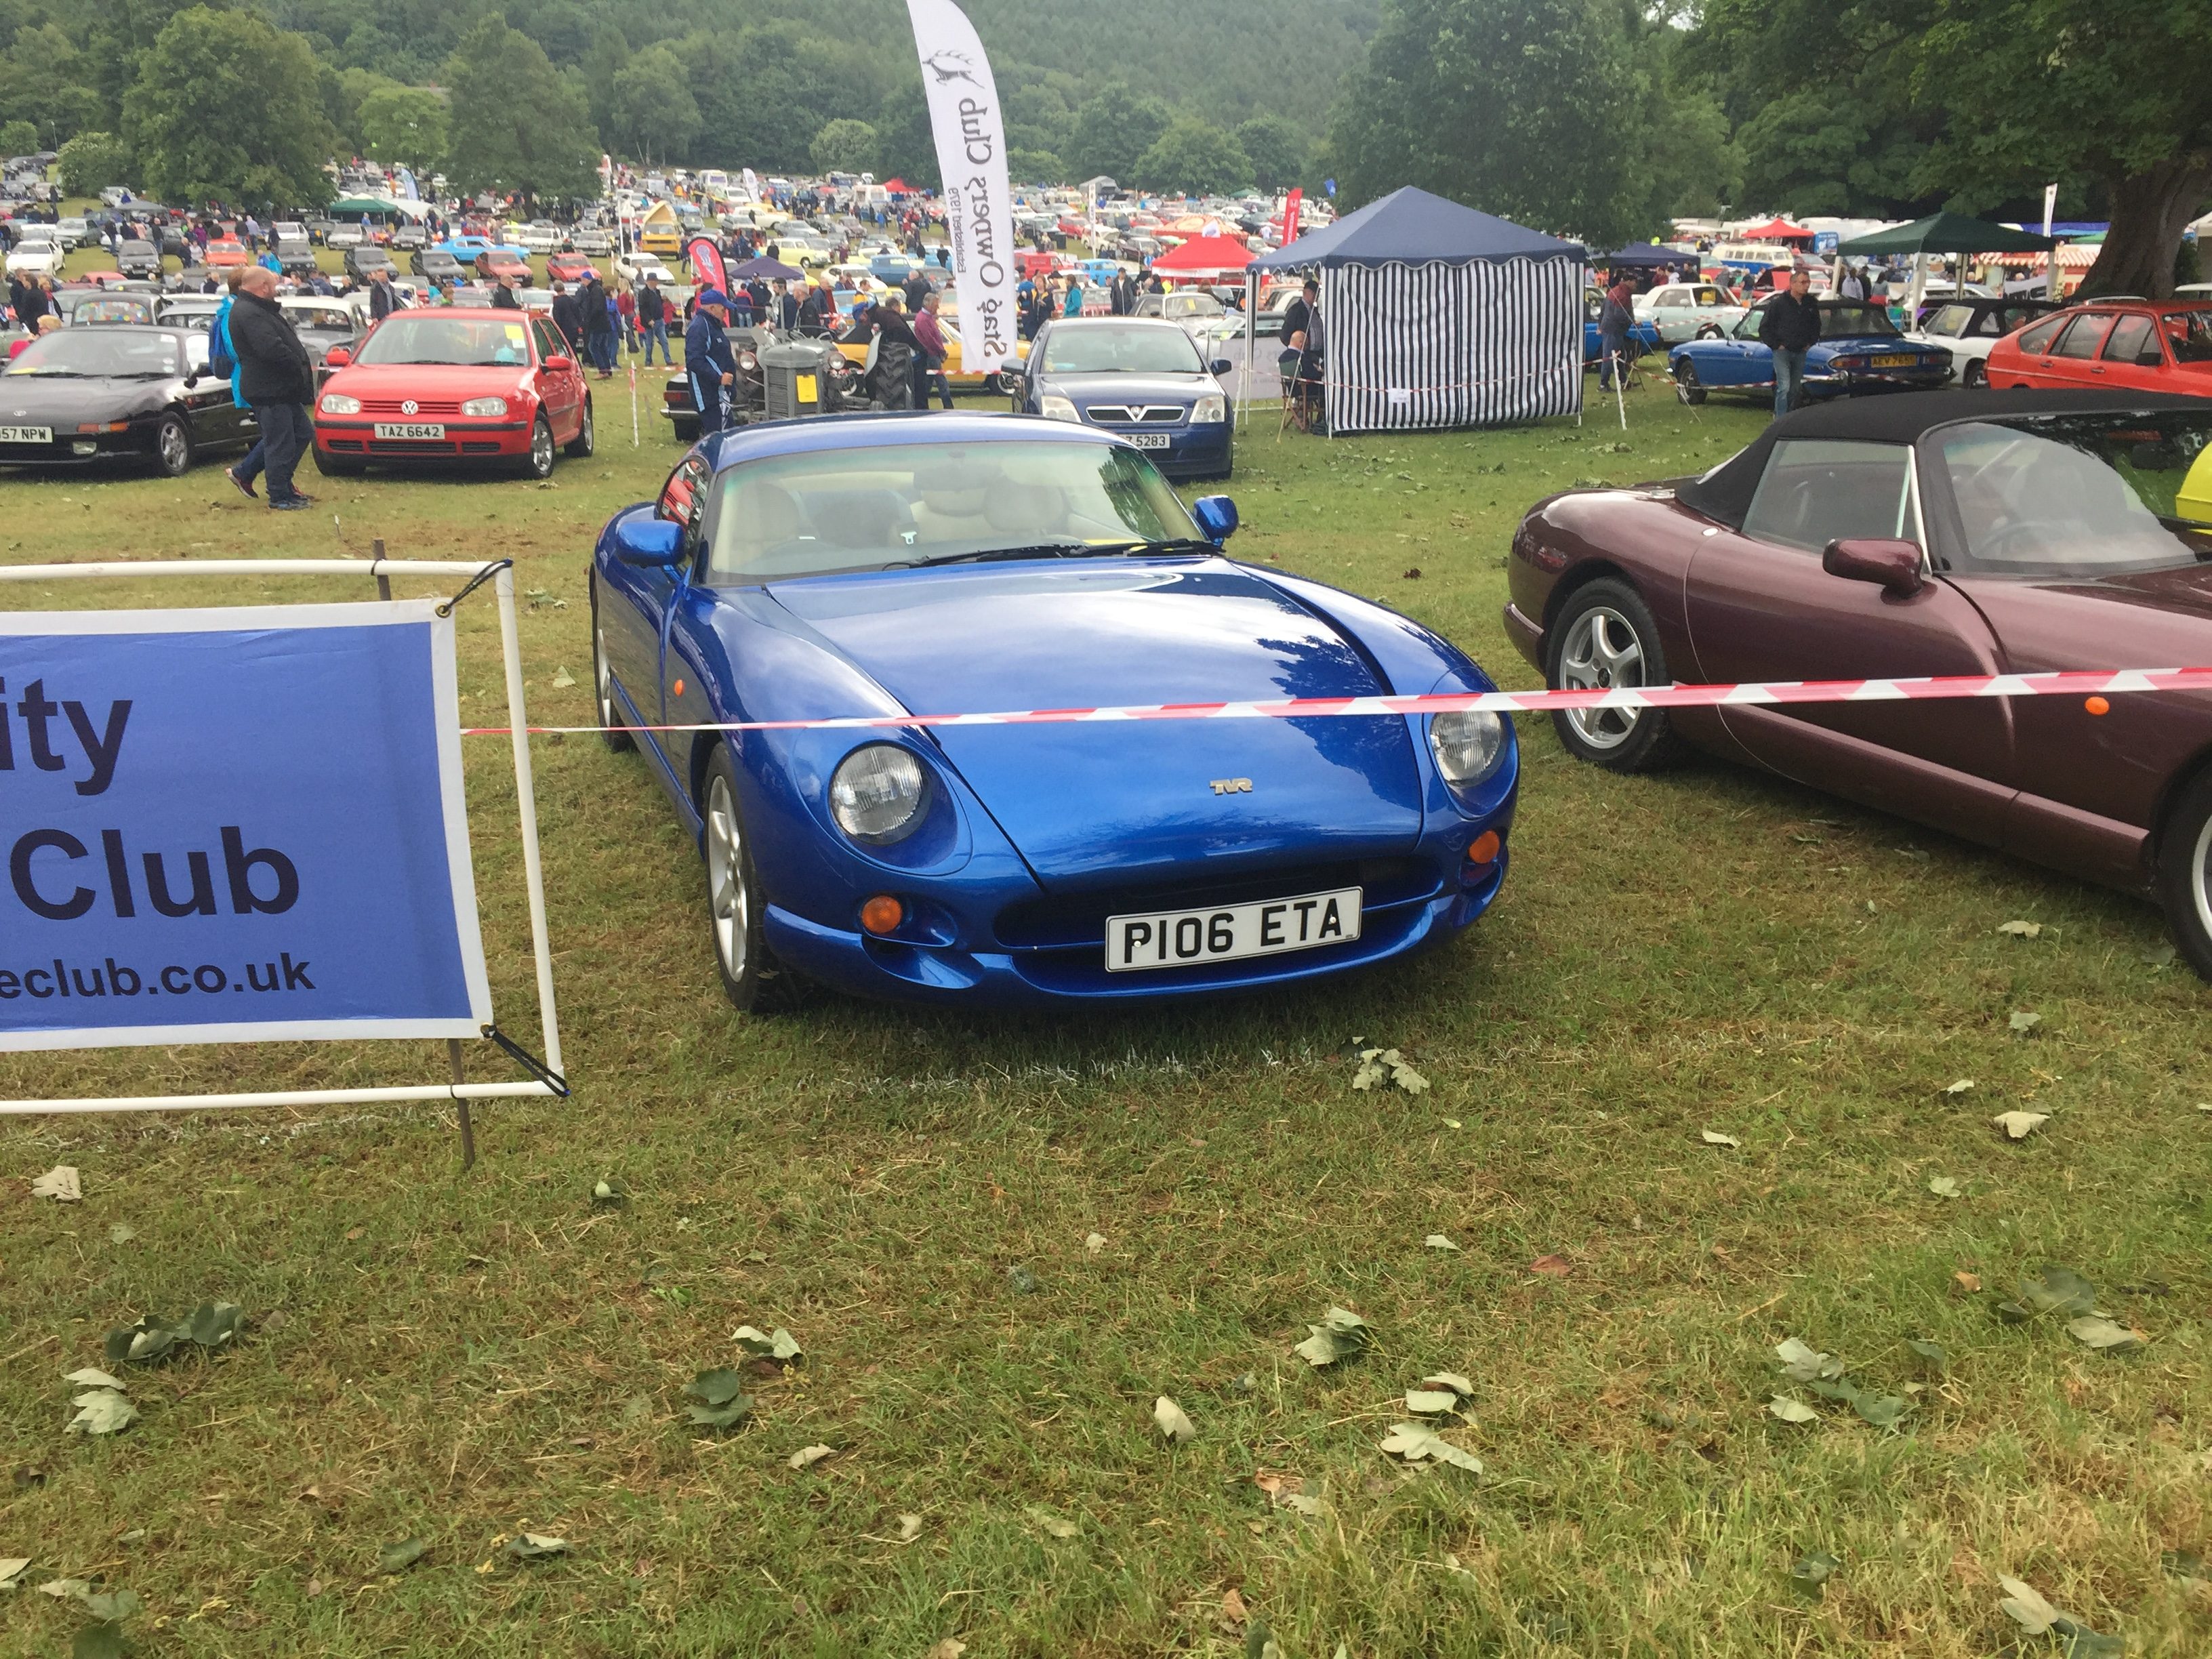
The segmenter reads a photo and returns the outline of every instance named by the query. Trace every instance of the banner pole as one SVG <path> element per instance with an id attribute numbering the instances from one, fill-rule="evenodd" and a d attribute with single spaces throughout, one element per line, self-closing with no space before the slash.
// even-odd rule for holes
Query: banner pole
<path id="1" fill-rule="evenodd" d="M 1620 412 L 1620 422 L 1622 431 L 1626 431 L 1625 408 L 1625 363 L 1623 354 L 1614 353 L 1613 362 L 1614 386 Z"/>
<path id="2" fill-rule="evenodd" d="M 558 1075 L 562 1068 L 554 1001 L 554 989 L 532 763 L 526 725 L 524 687 L 512 564 L 501 567 L 495 580 L 504 662 L 507 702 L 514 728 L 512 741 L 537 982 L 547 1067 Z"/>
<path id="3" fill-rule="evenodd" d="M 462 1169 L 465 1173 L 472 1169 L 476 1158 L 470 1100 L 457 1094 L 456 1101 L 462 1152 Z M 448 1038 L 447 1043 L 452 1081 L 457 1087 L 465 1082 L 464 1052 L 459 1040 Z"/>

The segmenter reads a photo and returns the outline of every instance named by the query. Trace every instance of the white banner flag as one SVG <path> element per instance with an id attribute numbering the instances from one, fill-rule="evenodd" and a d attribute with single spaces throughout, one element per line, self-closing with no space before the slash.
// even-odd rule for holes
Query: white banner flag
<path id="1" fill-rule="evenodd" d="M 970 22 L 952 0 L 907 0 L 921 63 L 943 183 L 943 197 L 958 302 L 963 372 L 996 373 L 1017 358 L 1012 232 L 1003 124 L 989 62 Z"/>

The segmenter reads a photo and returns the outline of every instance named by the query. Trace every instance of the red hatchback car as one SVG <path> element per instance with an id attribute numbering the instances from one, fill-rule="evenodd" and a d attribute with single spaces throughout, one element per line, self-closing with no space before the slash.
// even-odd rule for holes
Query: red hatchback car
<path id="1" fill-rule="evenodd" d="M 1743 452 L 1700 478 L 1563 493 L 1530 508 L 1512 542 L 1506 626 L 1516 644 L 1558 689 L 1968 676 L 2212 665 L 2212 401 L 2142 393 L 2001 390 L 1835 401 L 1778 419 Z M 1553 719 L 1563 744 L 1582 760 L 1622 773 L 1659 766 L 1685 743 L 2160 902 L 2181 953 L 2212 980 L 2212 690 L 2087 698 L 2052 695 L 1560 712 Z"/>
<path id="2" fill-rule="evenodd" d="M 597 272 L 593 263 L 587 256 L 575 252 L 559 252 L 550 257 L 547 262 L 548 281 L 588 282 Z"/>
<path id="3" fill-rule="evenodd" d="M 2000 340 L 1988 354 L 1989 385 L 2004 388 L 2129 390 L 2212 397 L 2212 302 L 2114 300 L 2072 307 Z"/>
<path id="4" fill-rule="evenodd" d="M 334 348 L 324 360 L 332 372 L 319 395 L 313 420 L 317 465 L 329 477 L 357 475 L 368 465 L 512 460 L 529 477 L 543 479 L 552 471 L 559 447 L 579 458 L 593 453 L 594 428 L 592 400 L 578 365 L 544 317 L 513 310 L 447 308 L 399 310 L 374 326 L 354 353 Z"/>
<path id="5" fill-rule="evenodd" d="M 531 277 L 530 267 L 524 258 L 502 249 L 489 249 L 477 255 L 474 268 L 480 276 L 495 281 L 512 279 L 527 283 Z"/>

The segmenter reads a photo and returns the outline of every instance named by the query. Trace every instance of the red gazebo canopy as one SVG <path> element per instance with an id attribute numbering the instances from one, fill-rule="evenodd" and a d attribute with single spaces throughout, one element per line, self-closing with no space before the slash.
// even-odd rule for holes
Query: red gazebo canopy
<path id="1" fill-rule="evenodd" d="M 1160 275 L 1190 276 L 1240 274 L 1255 256 L 1248 245 L 1239 238 L 1200 235 L 1193 237 L 1154 258 L 1150 268 Z"/>
<path id="2" fill-rule="evenodd" d="M 1781 217 L 1778 216 L 1765 224 L 1747 228 L 1738 234 L 1743 240 L 1775 241 L 1800 240 L 1811 241 L 1815 234 L 1808 228 L 1793 224 Z"/>
<path id="3" fill-rule="evenodd" d="M 902 179 L 893 178 L 884 184 L 883 188 L 889 193 L 908 193 L 912 188 Z"/>

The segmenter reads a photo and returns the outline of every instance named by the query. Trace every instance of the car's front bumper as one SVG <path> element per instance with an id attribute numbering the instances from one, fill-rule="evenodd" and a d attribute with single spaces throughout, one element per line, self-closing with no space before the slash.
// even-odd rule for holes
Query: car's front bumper
<path id="1" fill-rule="evenodd" d="M 510 416 L 492 420 L 435 417 L 447 434 L 441 440 L 377 440 L 374 419 L 326 416 L 318 413 L 313 418 L 315 452 L 319 460 L 328 459 L 341 462 L 429 463 L 520 459 L 528 455 L 533 420 Z"/>
<path id="2" fill-rule="evenodd" d="M 54 467 L 88 466 L 118 461 L 143 462 L 153 457 L 159 416 L 130 417 L 120 430 L 82 431 L 55 425 L 53 441 L 46 444 L 0 444 L 0 466 Z M 112 422 L 99 422 L 105 428 Z"/>

